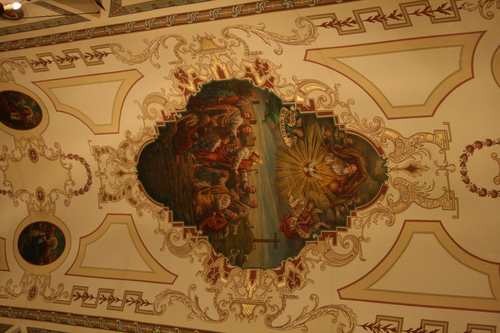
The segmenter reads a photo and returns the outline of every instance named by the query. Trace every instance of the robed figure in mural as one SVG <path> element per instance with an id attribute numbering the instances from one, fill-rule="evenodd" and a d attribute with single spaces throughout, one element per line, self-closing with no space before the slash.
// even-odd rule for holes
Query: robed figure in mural
<path id="1" fill-rule="evenodd" d="M 339 199 L 345 199 L 355 194 L 368 177 L 368 173 L 366 160 L 359 150 L 345 145 L 328 144 L 323 146 L 326 151 L 324 159 L 325 164 L 329 165 L 331 172 L 329 172 L 329 177 L 325 179 L 327 183 L 325 184 L 332 193 Z"/>

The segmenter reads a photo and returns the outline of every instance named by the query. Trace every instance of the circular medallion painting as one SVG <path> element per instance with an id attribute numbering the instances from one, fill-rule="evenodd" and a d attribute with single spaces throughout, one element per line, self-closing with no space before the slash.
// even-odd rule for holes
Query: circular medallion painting
<path id="1" fill-rule="evenodd" d="M 24 12 L 22 8 L 18 9 L 15 9 L 5 10 L 1 16 L 0 14 L 0 18 L 4 19 L 5 20 L 10 20 L 14 21 L 21 20 L 23 17 L 24 19 Z"/>
<path id="2" fill-rule="evenodd" d="M 263 268 L 278 267 L 282 261 L 298 255 L 307 242 L 316 238 L 322 232 L 348 226 L 348 218 L 356 208 L 366 205 L 376 198 L 387 177 L 384 161 L 371 143 L 363 137 L 346 132 L 336 125 L 333 117 L 319 118 L 315 112 L 301 112 L 292 104 L 285 103 L 273 93 L 256 87 L 244 80 L 224 80 L 205 84 L 197 94 L 190 97 L 181 118 L 175 122 L 159 126 L 157 139 L 142 148 L 137 165 L 138 177 L 149 197 L 173 211 L 174 220 L 196 227 L 206 236 L 216 252 L 223 254 L 233 266 Z"/>
<path id="3" fill-rule="evenodd" d="M 15 91 L 2 91 L 0 94 L 0 121 L 8 127 L 17 130 L 29 130 L 38 126 L 42 119 L 42 111 L 38 103 L 31 97 L 21 92 Z"/>
<path id="4" fill-rule="evenodd" d="M 47 265 L 55 261 L 63 254 L 66 243 L 64 234 L 60 228 L 49 222 L 42 221 L 38 222 L 32 223 L 25 227 L 21 233 L 18 240 L 18 248 L 22 258 L 31 264 L 40 266 Z"/>

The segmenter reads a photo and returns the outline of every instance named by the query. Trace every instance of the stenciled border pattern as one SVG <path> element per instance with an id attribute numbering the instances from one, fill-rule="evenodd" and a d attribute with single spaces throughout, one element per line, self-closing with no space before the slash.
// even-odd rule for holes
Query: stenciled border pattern
<path id="1" fill-rule="evenodd" d="M 75 304 L 83 308 L 93 309 L 102 308 L 110 310 L 123 312 L 127 308 L 134 308 L 134 313 L 150 315 L 153 315 L 153 303 L 147 299 L 142 291 L 124 290 L 121 296 L 115 289 L 109 288 L 98 288 L 96 292 L 89 291 L 90 287 L 74 285 L 70 291 L 65 290 L 64 283 L 59 283 L 57 291 L 46 287 L 51 278 L 45 278 L 31 274 L 23 276 L 22 280 L 20 285 L 14 285 L 13 281 L 9 280 L 6 286 L 0 286 L 0 299 L 15 299 L 22 295 L 26 296 L 27 301 L 32 302 L 35 307 L 37 299 L 49 303 L 66 305 L 70 306 Z M 23 289 L 16 295 L 13 291 L 17 289 Z M 40 285 L 45 282 L 45 286 Z"/>
<path id="2" fill-rule="evenodd" d="M 207 10 L 181 13 L 172 15 L 155 17 L 140 21 L 135 21 L 105 26 L 96 27 L 56 34 L 36 37 L 32 39 L 11 40 L 3 42 L 0 51 L 8 51 L 40 46 L 59 44 L 75 41 L 109 36 L 150 30 L 161 29 L 167 27 L 198 23 L 232 18 L 249 16 L 257 14 L 288 10 L 295 10 L 303 8 L 310 8 L 316 6 L 321 6 L 339 4 L 338 0 L 313 0 L 303 1 L 281 0 L 265 0 L 267 1 L 253 2 L 239 5 L 222 7 Z M 359 0 L 343 0 L 343 2 L 357 1 Z"/>
<path id="3" fill-rule="evenodd" d="M 429 19 L 432 24 L 440 23 L 461 21 L 459 12 L 459 8 L 456 3 L 457 0 L 451 0 L 434 7 L 426 0 L 420 0 L 418 1 L 408 2 L 399 4 L 399 9 L 394 9 L 389 13 L 380 6 L 354 10 L 352 16 L 344 19 L 339 19 L 335 13 L 331 13 L 311 16 L 308 17 L 313 20 L 330 19 L 318 25 L 318 27 L 330 29 L 336 29 L 340 36 L 367 32 L 367 28 L 368 24 L 381 24 L 385 30 L 408 27 L 412 27 L 412 17 L 417 18 L 424 17 Z"/>
<path id="4" fill-rule="evenodd" d="M 123 0 L 110 0 L 110 10 L 109 17 L 113 17 L 132 14 L 153 10 L 170 7 L 199 3 L 207 1 L 211 0 L 180 0 L 160 1 L 138 2 L 133 4 L 125 5 L 122 4 Z"/>
<path id="5" fill-rule="evenodd" d="M 152 314 L 152 310 L 147 308 L 153 304 L 143 296 L 143 292 L 127 290 L 124 291 L 122 296 L 116 295 L 118 294 L 114 289 L 106 288 L 99 288 L 95 294 L 89 291 L 89 287 L 85 286 L 73 286 L 72 290 L 69 293 L 70 297 L 66 299 L 59 299 L 54 303 L 69 305 L 76 303 L 85 308 L 97 309 L 99 307 L 104 307 L 108 310 L 123 311 L 127 307 L 134 307 L 134 313 L 148 314 Z"/>
<path id="6" fill-rule="evenodd" d="M 104 45 L 91 46 L 91 52 L 84 52 L 77 48 L 68 49 L 62 51 L 63 55 L 55 55 L 51 52 L 47 52 L 36 54 L 36 59 L 29 59 L 25 56 L 15 57 L 11 58 L 12 61 L 15 61 L 27 67 L 29 66 L 34 73 L 45 72 L 50 70 L 50 65 L 55 64 L 60 69 L 76 68 L 75 64 L 80 62 L 80 60 L 87 66 L 104 65 L 104 60 L 110 53 L 105 49 L 109 48 L 109 44 L 102 44 Z"/>
<path id="7" fill-rule="evenodd" d="M 112 332 L 131 332 L 135 333 L 140 332 L 165 333 L 181 332 L 184 333 L 218 333 L 214 331 L 192 329 L 192 328 L 177 327 L 161 324 L 155 324 L 131 320 L 112 318 L 95 315 L 86 315 L 57 311 L 34 309 L 28 308 L 0 306 L 0 317 L 5 317 L 10 319 L 14 319 L 18 322 L 22 320 L 34 322 L 49 322 L 67 326 L 68 329 L 81 328 L 86 328 L 103 329 Z"/>
<path id="8" fill-rule="evenodd" d="M 139 21 L 132 21 L 118 24 L 71 31 L 27 39 L 15 39 L 3 42 L 0 51 L 10 51 L 33 47 L 65 43 L 74 41 L 120 34 L 124 34 L 181 25 L 247 16 L 270 12 L 308 8 L 316 6 L 335 5 L 360 0 L 310 0 L 306 1 L 278 0 L 267 0 L 231 6 L 221 7 L 202 11 L 186 12 L 177 14 L 151 18 Z M 429 18 L 432 23 L 452 22 L 461 20 L 458 10 L 464 10 L 469 12 L 478 11 L 483 18 L 491 19 L 495 16 L 491 9 L 496 1 L 498 6 L 498 0 L 477 0 L 477 4 L 466 2 L 457 7 L 457 2 L 462 0 L 451 0 L 433 8 L 427 0 L 421 0 L 399 5 L 401 11 L 395 10 L 387 14 L 379 7 L 361 9 L 353 11 L 353 17 L 339 20 L 335 13 L 310 16 L 310 19 L 331 19 L 322 23 L 317 27 L 332 28 L 337 30 L 339 35 L 366 32 L 365 24 L 382 24 L 385 30 L 412 26 L 410 16 Z M 149 10 L 148 5 L 153 9 L 161 9 L 149 3 L 142 3 L 141 6 L 133 5 L 135 11 Z M 116 7 L 116 12 L 125 15 L 124 8 L 131 9 L 127 7 Z M 362 15 L 372 13 L 367 17 L 362 19 Z M 412 7 L 419 7 L 415 10 L 409 11 Z M 112 2 L 112 6 L 118 5 Z M 59 24 L 64 21 L 58 20 Z"/>
<path id="9" fill-rule="evenodd" d="M 464 0 L 449 0 L 449 2 L 444 2 L 437 6 L 432 6 L 428 0 L 420 0 L 399 4 L 399 10 L 395 9 L 389 12 L 383 9 L 379 6 L 355 10 L 353 12 L 353 16 L 343 19 L 339 19 L 335 13 L 331 13 L 309 16 L 311 20 L 330 19 L 318 25 L 318 27 L 336 29 L 340 36 L 367 32 L 367 24 L 381 24 L 385 30 L 409 27 L 413 26 L 411 16 L 416 17 L 427 17 L 433 23 L 440 23 L 461 21 L 459 10 L 472 12 L 477 10 L 482 17 L 489 20 L 493 19 L 495 14 L 491 9 L 493 9 L 496 1 L 496 9 L 500 8 L 500 4 L 498 0 L 476 0 L 477 3 L 465 2 L 460 5 L 456 4 Z"/>
<path id="10" fill-rule="evenodd" d="M 447 322 L 422 319 L 419 327 L 410 327 L 406 329 L 403 329 L 404 318 L 384 315 L 377 315 L 375 321 L 371 322 L 367 322 L 357 326 L 363 328 L 365 332 L 372 333 L 403 333 L 401 332 L 410 333 L 448 333 L 448 329 L 449 323 Z M 472 324 L 468 324 L 467 328 L 462 331 L 453 331 L 459 333 L 471 333 Z M 428 328 L 428 326 L 435 327 L 439 327 L 438 329 L 434 328 Z M 480 327 L 483 325 L 474 325 Z"/>

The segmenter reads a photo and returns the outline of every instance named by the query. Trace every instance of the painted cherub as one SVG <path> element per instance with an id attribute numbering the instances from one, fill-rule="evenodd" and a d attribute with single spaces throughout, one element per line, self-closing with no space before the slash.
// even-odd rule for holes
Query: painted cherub
<path id="1" fill-rule="evenodd" d="M 322 226 L 326 228 L 331 228 L 331 226 L 323 222 L 317 220 L 313 215 L 320 214 L 324 212 L 316 208 L 314 201 L 309 201 L 306 206 L 306 200 L 302 198 L 294 198 L 290 193 L 289 200 L 289 205 L 296 211 L 287 215 L 280 224 L 280 228 L 279 230 L 283 232 L 287 238 L 295 238 L 297 235 L 304 238 L 310 238 L 313 232 L 317 231 Z"/>

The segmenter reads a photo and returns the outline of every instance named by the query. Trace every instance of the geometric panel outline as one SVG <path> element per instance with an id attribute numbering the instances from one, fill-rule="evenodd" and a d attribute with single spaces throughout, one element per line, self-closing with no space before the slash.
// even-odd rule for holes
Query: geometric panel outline
<path id="1" fill-rule="evenodd" d="M 388 272 L 369 287 L 369 290 L 384 290 L 404 292 L 419 294 L 448 295 L 452 296 L 486 298 L 493 298 L 487 275 L 465 266 L 446 251 L 436 238 L 434 233 L 420 233 L 414 232 L 404 251 Z M 407 269 L 420 259 L 424 262 L 417 269 Z M 449 283 L 449 279 L 452 275 L 462 277 L 453 283 Z"/>
<path id="2" fill-rule="evenodd" d="M 436 331 L 436 333 L 448 333 L 448 327 L 449 323 L 444 321 L 439 321 L 422 319 L 421 321 L 421 325 L 420 326 L 424 328 L 427 331 Z"/>
<path id="3" fill-rule="evenodd" d="M 404 318 L 400 317 L 387 316 L 383 315 L 377 315 L 376 318 L 375 322 L 378 323 L 383 326 L 388 328 L 391 332 L 396 333 L 401 333 L 403 328 L 403 324 Z"/>
<path id="4" fill-rule="evenodd" d="M 487 325 L 475 324 L 468 324 L 467 327 L 467 332 L 476 333 L 496 333 L 496 326 Z"/>
<path id="5" fill-rule="evenodd" d="M 111 223 L 107 231 L 97 240 L 86 247 L 85 256 L 81 266 L 82 267 L 103 268 L 127 270 L 141 272 L 152 272 L 150 268 L 140 256 L 139 252 L 135 250 L 135 245 L 129 232 L 127 224 Z M 103 247 L 107 250 L 102 252 Z M 105 246 L 110 244 L 114 246 Z M 123 260 L 124 257 L 128 260 Z"/>
<path id="6" fill-rule="evenodd" d="M 43 90 L 52 101 L 57 111 L 67 113 L 72 115 L 81 121 L 91 129 L 94 134 L 101 134 L 118 133 L 122 109 L 126 96 L 134 84 L 143 77 L 141 73 L 136 70 L 128 70 L 126 71 L 82 76 L 51 80 L 34 82 L 39 87 Z M 93 103 L 83 100 L 81 96 L 88 98 L 89 94 L 91 99 L 96 100 L 107 100 L 109 104 Z M 106 97 L 98 96 L 95 95 L 102 95 Z"/>
<path id="7" fill-rule="evenodd" d="M 95 231 L 88 235 L 80 238 L 80 247 L 75 261 L 66 274 L 71 275 L 122 280 L 142 281 L 147 282 L 173 284 L 177 277 L 177 275 L 169 271 L 159 264 L 146 248 L 142 241 L 134 224 L 133 218 L 129 215 L 115 214 L 108 214 L 102 223 Z M 117 251 L 110 249 L 109 239 L 115 239 L 115 243 L 110 245 L 122 250 L 122 258 L 127 256 L 127 260 L 121 260 L 122 263 L 126 262 L 128 267 L 123 266 L 119 263 L 113 265 L 108 259 L 113 256 L 116 261 Z M 122 239 L 118 239 L 111 231 L 119 231 L 119 235 L 122 235 L 128 248 L 124 248 L 121 243 Z M 103 260 L 101 260 L 95 255 L 100 248 Z M 134 259 L 133 263 L 130 259 Z"/>
<path id="8" fill-rule="evenodd" d="M 140 332 L 144 333 L 148 332 L 159 333 L 217 333 L 221 332 L 204 329 L 203 330 L 190 327 L 175 326 L 164 323 L 161 324 L 135 320 L 132 316 L 118 319 L 110 316 L 108 317 L 101 314 L 87 314 L 73 313 L 66 311 L 59 311 L 39 309 L 35 309 L 20 307 L 6 306 L 0 305 L 0 319 L 7 324 L 0 325 L 0 327 L 10 326 L 10 330 L 4 333 L 27 333 L 26 328 L 33 328 L 35 333 L 49 333 L 114 332 Z M 44 329 L 40 328 L 35 328 L 32 326 L 45 327 Z"/>
<path id="9" fill-rule="evenodd" d="M 349 285 L 338 290 L 340 297 L 346 299 L 417 306 L 473 310 L 477 311 L 500 312 L 500 283 L 499 272 L 500 264 L 487 261 L 479 258 L 467 252 L 454 241 L 446 231 L 440 221 L 405 221 L 401 232 L 392 248 L 379 264 L 363 277 Z M 385 289 L 373 289 L 374 285 L 388 275 L 397 265 L 398 260 L 404 256 L 415 236 L 415 235 L 424 235 L 435 238 L 442 248 L 441 252 L 445 251 L 458 263 L 464 266 L 464 270 L 475 271 L 477 276 L 483 276 L 482 280 L 475 282 L 484 284 L 474 293 L 468 292 L 461 292 L 454 295 L 450 293 L 453 288 L 448 290 L 446 295 L 429 290 L 425 294 L 417 289 L 425 290 L 425 286 L 417 286 L 410 290 L 403 290 L 408 286 L 394 284 L 392 290 L 389 284 L 384 285 Z M 446 265 L 438 267 L 429 267 L 429 269 L 443 270 L 437 275 L 446 281 L 456 281 L 456 273 L 448 273 Z M 406 268 L 411 271 L 420 270 L 425 271 L 427 267 L 421 264 L 417 267 L 413 266 Z M 428 282 L 412 279 L 414 284 L 428 284 Z M 490 293 L 490 297 L 485 296 Z"/>
<path id="10" fill-rule="evenodd" d="M 77 86 L 79 87 L 69 86 L 65 86 L 51 89 L 61 105 L 69 105 L 74 109 L 84 111 L 86 116 L 95 124 L 99 126 L 108 125 L 112 125 L 112 113 L 108 111 L 113 109 L 113 99 L 108 97 L 115 96 L 122 82 L 120 81 L 112 81 L 114 82 L 98 83 L 94 82 Z M 100 102 L 98 103 L 88 104 L 88 97 Z M 74 94 L 78 89 L 79 99 L 75 98 Z"/>
<path id="11" fill-rule="evenodd" d="M 6 253 L 6 242 L 5 238 L 1 238 L 0 236 L 0 271 L 7 271 L 9 270 Z"/>
<path id="12" fill-rule="evenodd" d="M 340 73 L 352 80 L 370 95 L 389 119 L 433 116 L 438 107 L 449 94 L 460 85 L 474 77 L 472 65 L 475 49 L 484 32 L 475 32 L 451 35 L 434 36 L 357 45 L 307 50 L 305 60 L 322 65 Z M 408 63 L 399 63 L 394 75 L 390 69 L 386 71 L 365 65 L 367 57 L 372 61 L 386 59 L 396 57 Z M 425 84 L 424 89 L 419 89 L 417 95 L 407 93 L 387 96 L 390 89 L 399 88 L 417 87 Z M 413 75 L 420 77 L 417 81 L 410 75 L 403 75 L 400 70 L 405 67 L 412 68 Z M 436 75 L 435 69 L 437 65 L 444 68 Z M 438 64 L 430 62 L 431 58 L 440 60 Z M 403 96 L 410 96 L 405 100 Z M 441 63 L 448 65 L 442 67 Z"/>
<path id="13" fill-rule="evenodd" d="M 500 88 L 500 45 L 496 50 L 492 58 L 491 66 L 492 70 L 492 73 L 496 83 Z"/>
<path id="14" fill-rule="evenodd" d="M 415 105 L 423 105 L 427 102 L 433 91 L 442 81 L 460 70 L 460 61 L 461 47 L 438 47 L 395 52 L 375 54 L 370 54 L 354 57 L 337 57 L 337 60 L 348 66 L 371 82 L 388 101 L 392 108 L 398 108 Z M 435 63 L 440 59 L 439 66 Z M 425 84 L 418 84 L 418 82 L 425 82 Z"/>

